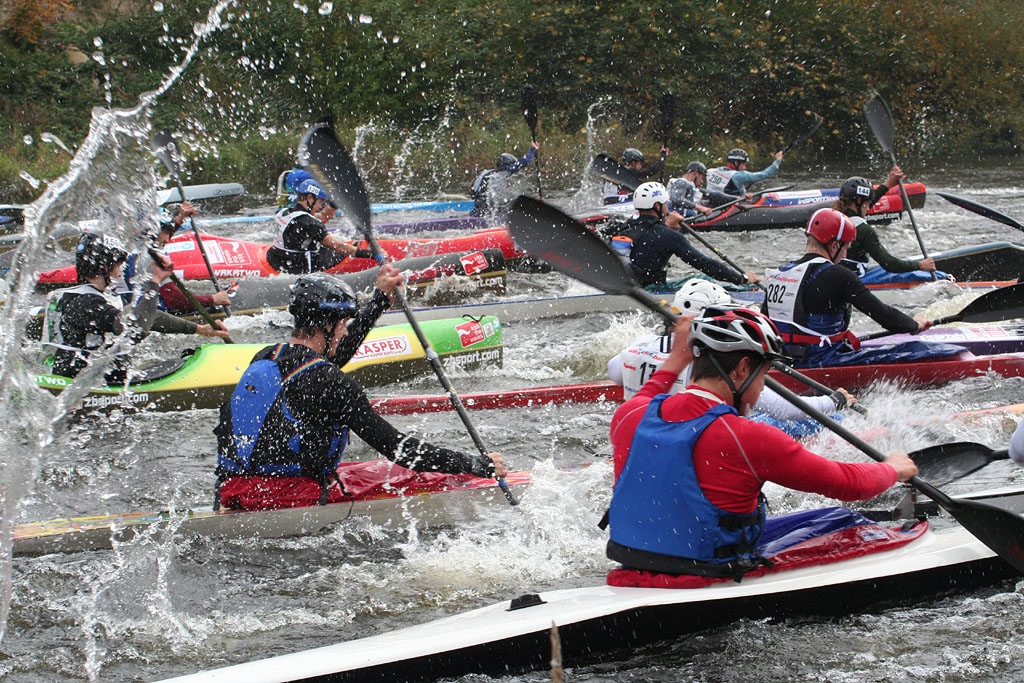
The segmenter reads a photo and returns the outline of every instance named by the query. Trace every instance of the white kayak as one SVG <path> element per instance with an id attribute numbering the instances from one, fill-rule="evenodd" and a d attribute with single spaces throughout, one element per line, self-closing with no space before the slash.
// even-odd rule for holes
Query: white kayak
<path id="1" fill-rule="evenodd" d="M 171 679 L 179 683 L 280 683 L 288 681 L 430 680 L 484 673 L 506 676 L 518 672 L 548 668 L 551 657 L 550 629 L 558 626 L 563 664 L 570 667 L 631 652 L 636 647 L 724 625 L 741 618 L 757 619 L 802 616 L 816 617 L 849 614 L 883 602 L 914 602 L 957 590 L 996 583 L 1019 574 L 961 526 L 941 528 L 930 528 L 917 539 L 898 548 L 829 564 L 806 567 L 692 589 L 626 588 L 601 585 L 527 595 L 423 624 L 337 644 Z M 1024 501 L 1024 489 L 1018 488 L 980 497 L 1020 514 Z"/>

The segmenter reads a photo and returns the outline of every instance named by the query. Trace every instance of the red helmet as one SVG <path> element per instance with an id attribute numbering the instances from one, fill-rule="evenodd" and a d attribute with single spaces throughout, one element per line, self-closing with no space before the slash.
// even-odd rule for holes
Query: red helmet
<path id="1" fill-rule="evenodd" d="M 848 216 L 834 209 L 826 208 L 817 211 L 812 215 L 805 229 L 805 233 L 816 239 L 819 243 L 826 244 L 835 241 L 850 243 L 856 239 L 856 226 Z"/>

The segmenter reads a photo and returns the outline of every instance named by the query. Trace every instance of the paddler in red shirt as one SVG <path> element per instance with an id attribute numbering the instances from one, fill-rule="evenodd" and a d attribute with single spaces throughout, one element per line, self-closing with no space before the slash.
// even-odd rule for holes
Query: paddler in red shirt
<path id="1" fill-rule="evenodd" d="M 679 318 L 671 355 L 635 397 L 623 404 L 613 416 L 610 433 L 614 451 L 616 481 L 609 513 L 611 535 L 607 548 L 608 557 L 631 568 L 663 573 L 736 578 L 762 564 L 755 548 L 764 526 L 766 503 L 761 491 L 765 481 L 846 501 L 868 499 L 917 474 L 917 467 L 905 452 L 893 452 L 884 463 L 838 463 L 813 453 L 773 426 L 750 421 L 744 418 L 761 393 L 771 361 L 784 358 L 781 338 L 770 320 L 758 312 L 736 307 L 707 307 L 699 318 Z M 693 383 L 677 395 L 665 395 L 681 371 L 692 362 Z"/>

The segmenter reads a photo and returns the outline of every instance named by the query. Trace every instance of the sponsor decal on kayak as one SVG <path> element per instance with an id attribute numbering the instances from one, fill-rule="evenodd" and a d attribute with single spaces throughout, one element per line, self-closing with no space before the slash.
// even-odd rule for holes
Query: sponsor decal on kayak
<path id="1" fill-rule="evenodd" d="M 215 268 L 214 273 L 219 277 L 232 278 L 243 277 L 259 277 L 263 275 L 262 271 L 258 269 L 236 269 L 232 270 Z"/>
<path id="2" fill-rule="evenodd" d="M 460 257 L 460 261 L 466 275 L 472 275 L 476 273 L 485 271 L 488 267 L 488 263 L 485 255 L 481 252 L 477 251 Z"/>
<path id="3" fill-rule="evenodd" d="M 92 396 L 87 396 L 83 401 L 83 407 L 88 408 L 102 408 L 119 405 L 145 404 L 151 402 L 148 393 L 133 393 L 129 394 L 123 394 Z"/>
<path id="4" fill-rule="evenodd" d="M 481 324 L 473 320 L 456 325 L 455 329 L 459 337 L 460 345 L 465 348 L 484 340 L 487 336 Z"/>
<path id="5" fill-rule="evenodd" d="M 490 349 L 483 349 L 457 355 L 452 355 L 444 357 L 444 364 L 458 367 L 501 360 L 502 348 L 492 348 Z"/>
<path id="6" fill-rule="evenodd" d="M 38 383 L 44 385 L 65 388 L 69 383 L 69 379 L 60 376 L 50 375 L 39 375 L 37 377 Z"/>
<path id="7" fill-rule="evenodd" d="M 411 353 L 411 344 L 409 338 L 403 335 L 395 335 L 387 337 L 365 341 L 353 357 L 353 361 L 401 356 Z"/>
<path id="8" fill-rule="evenodd" d="M 178 253 L 191 251 L 196 247 L 191 241 L 184 241 L 182 242 L 169 242 L 165 245 L 164 250 L 168 255 L 175 253 Z"/>

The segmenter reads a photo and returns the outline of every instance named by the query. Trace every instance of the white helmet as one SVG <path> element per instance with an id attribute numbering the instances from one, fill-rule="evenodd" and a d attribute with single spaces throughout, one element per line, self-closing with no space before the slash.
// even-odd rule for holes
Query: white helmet
<path id="1" fill-rule="evenodd" d="M 635 191 L 633 197 L 633 202 L 634 208 L 641 210 L 652 209 L 656 203 L 660 203 L 664 204 L 668 202 L 668 194 L 664 185 L 657 182 L 647 182 L 640 185 Z"/>
<path id="2" fill-rule="evenodd" d="M 672 308 L 676 313 L 686 315 L 698 315 L 708 306 L 734 305 L 733 299 L 723 287 L 713 282 L 700 279 L 692 279 L 685 282 L 676 293 L 672 303 Z"/>

